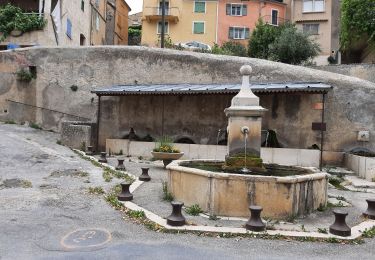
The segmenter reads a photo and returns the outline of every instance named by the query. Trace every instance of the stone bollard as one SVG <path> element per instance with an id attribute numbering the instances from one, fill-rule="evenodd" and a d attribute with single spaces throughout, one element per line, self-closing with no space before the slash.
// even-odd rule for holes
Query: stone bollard
<path id="1" fill-rule="evenodd" d="M 184 204 L 185 203 L 177 201 L 173 201 L 171 202 L 172 208 L 173 208 L 172 213 L 167 219 L 167 224 L 171 226 L 181 226 L 185 225 L 186 221 L 184 216 L 183 216 L 181 211 Z"/>
<path id="2" fill-rule="evenodd" d="M 129 201 L 133 200 L 133 195 L 131 194 L 129 189 L 131 184 L 129 183 L 121 183 L 122 190 L 120 194 L 118 196 L 118 200 L 121 201 Z"/>
<path id="3" fill-rule="evenodd" d="M 363 213 L 364 216 L 370 219 L 371 219 L 375 220 L 375 199 L 367 199 L 368 206 L 367 210 Z"/>
<path id="4" fill-rule="evenodd" d="M 140 168 L 142 169 L 142 173 L 139 177 L 139 180 L 142 181 L 147 182 L 151 180 L 151 178 L 148 174 L 149 168 Z"/>
<path id="5" fill-rule="evenodd" d="M 126 169 L 124 163 L 124 159 L 118 159 L 118 165 L 116 166 L 116 170 L 125 171 L 126 171 Z"/>
<path id="6" fill-rule="evenodd" d="M 87 155 L 93 155 L 94 154 L 93 147 L 94 146 L 87 146 L 86 156 Z"/>
<path id="7" fill-rule="evenodd" d="M 333 212 L 335 216 L 335 221 L 329 228 L 329 232 L 332 234 L 339 236 L 348 237 L 346 236 L 351 236 L 351 229 L 346 223 L 345 219 L 348 214 L 349 213 L 338 210 L 333 210 Z"/>
<path id="8" fill-rule="evenodd" d="M 98 161 L 101 163 L 107 163 L 106 154 L 106 152 L 101 152 L 100 155 L 100 157 Z"/>
<path id="9" fill-rule="evenodd" d="M 249 207 L 250 213 L 251 211 L 251 216 L 247 223 L 246 224 L 246 229 L 249 230 L 257 232 L 260 232 L 265 230 L 265 225 L 262 221 L 260 216 L 261 212 L 263 209 L 262 207 L 254 205 L 252 205 Z"/>

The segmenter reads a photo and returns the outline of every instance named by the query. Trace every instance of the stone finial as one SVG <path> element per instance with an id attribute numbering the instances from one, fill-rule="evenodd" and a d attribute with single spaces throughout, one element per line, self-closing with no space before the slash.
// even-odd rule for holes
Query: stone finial
<path id="1" fill-rule="evenodd" d="M 249 65 L 244 65 L 240 68 L 240 72 L 242 76 L 247 76 L 251 75 L 252 71 L 252 67 Z"/>

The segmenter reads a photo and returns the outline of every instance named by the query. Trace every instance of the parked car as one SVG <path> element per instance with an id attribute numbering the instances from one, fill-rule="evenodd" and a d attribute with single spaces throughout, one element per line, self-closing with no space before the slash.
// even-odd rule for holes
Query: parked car
<path id="1" fill-rule="evenodd" d="M 209 51 L 211 51 L 211 47 L 208 45 L 200 42 L 194 41 L 189 41 L 191 42 L 182 43 L 178 43 L 174 45 L 176 46 L 180 46 L 186 49 L 193 50 L 201 49 Z"/>

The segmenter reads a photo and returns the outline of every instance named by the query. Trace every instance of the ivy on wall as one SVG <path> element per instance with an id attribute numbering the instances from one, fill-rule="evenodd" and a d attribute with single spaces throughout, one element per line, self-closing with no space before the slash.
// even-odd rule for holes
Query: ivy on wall
<path id="1" fill-rule="evenodd" d="M 341 48 L 345 50 L 349 49 L 354 43 L 360 40 L 367 39 L 369 44 L 375 44 L 375 0 L 342 0 L 341 11 L 341 31 L 340 36 Z"/>
<path id="2" fill-rule="evenodd" d="M 4 6 L 0 6 L 0 32 L 3 34 L 0 38 L 0 42 L 5 40 L 9 35 L 12 31 L 16 30 L 22 32 L 22 33 L 37 30 L 43 29 L 46 24 L 46 20 L 42 17 L 35 13 L 30 14 L 26 14 L 18 7 L 14 6 L 10 4 Z"/>

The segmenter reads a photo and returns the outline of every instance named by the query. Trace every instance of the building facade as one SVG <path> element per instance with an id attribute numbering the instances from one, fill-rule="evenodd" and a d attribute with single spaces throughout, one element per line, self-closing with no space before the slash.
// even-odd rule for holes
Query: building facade
<path id="1" fill-rule="evenodd" d="M 107 4 L 106 15 L 107 13 L 106 22 L 106 45 L 128 45 L 128 29 L 129 17 L 128 13 L 132 10 L 131 9 L 125 0 L 107 0 Z"/>
<path id="2" fill-rule="evenodd" d="M 8 36 L 0 45 L 0 49 L 6 49 L 8 44 L 12 44 L 23 47 L 34 46 L 54 46 L 61 45 L 66 46 L 89 45 L 90 31 L 90 15 L 89 0 L 72 1 L 62 0 L 0 0 L 0 6 L 4 6 L 8 3 L 21 8 L 26 14 L 36 13 L 45 18 L 46 24 L 43 29 L 24 33 L 16 37 L 12 36 Z"/>
<path id="3" fill-rule="evenodd" d="M 182 43 L 192 41 L 197 41 L 212 46 L 217 40 L 217 33 L 218 19 L 217 21 L 218 4 L 217 0 L 196 1 L 188 0 L 170 0 L 166 2 L 165 10 L 166 16 L 165 32 L 173 43 Z M 160 38 L 162 23 L 161 24 L 162 5 L 160 0 L 144 0 L 143 4 L 142 27 L 142 44 L 149 46 L 160 46 Z"/>
<path id="4" fill-rule="evenodd" d="M 290 7 L 290 13 L 289 11 L 290 20 L 295 23 L 300 30 L 311 35 L 311 37 L 321 46 L 321 54 L 314 61 L 319 65 L 329 64 L 328 63 L 327 59 L 331 54 L 339 59 L 339 35 L 340 13 L 340 0 L 284 0 Z"/>
<path id="5" fill-rule="evenodd" d="M 221 45 L 226 42 L 231 41 L 237 41 L 247 46 L 252 30 L 256 27 L 256 24 L 260 18 L 266 23 L 276 26 L 280 25 L 285 21 L 286 5 L 282 0 L 278 1 L 272 0 L 257 0 L 253 1 L 233 0 L 219 0 L 218 18 L 218 38 L 217 43 Z"/>
<path id="6" fill-rule="evenodd" d="M 112 44 L 120 45 L 127 44 L 128 30 L 128 13 L 130 9 L 125 0 L 49 0 L 0 0 L 0 7 L 9 3 L 20 8 L 27 14 L 35 13 L 45 18 L 46 24 L 43 29 L 24 33 L 16 36 L 8 36 L 4 41 L 0 42 L 0 49 L 7 49 L 8 45 L 24 47 L 33 46 L 73 46 L 102 45 L 106 44 L 107 17 L 106 13 L 107 9 L 107 2 L 115 2 L 114 20 L 111 24 L 113 33 Z"/>

